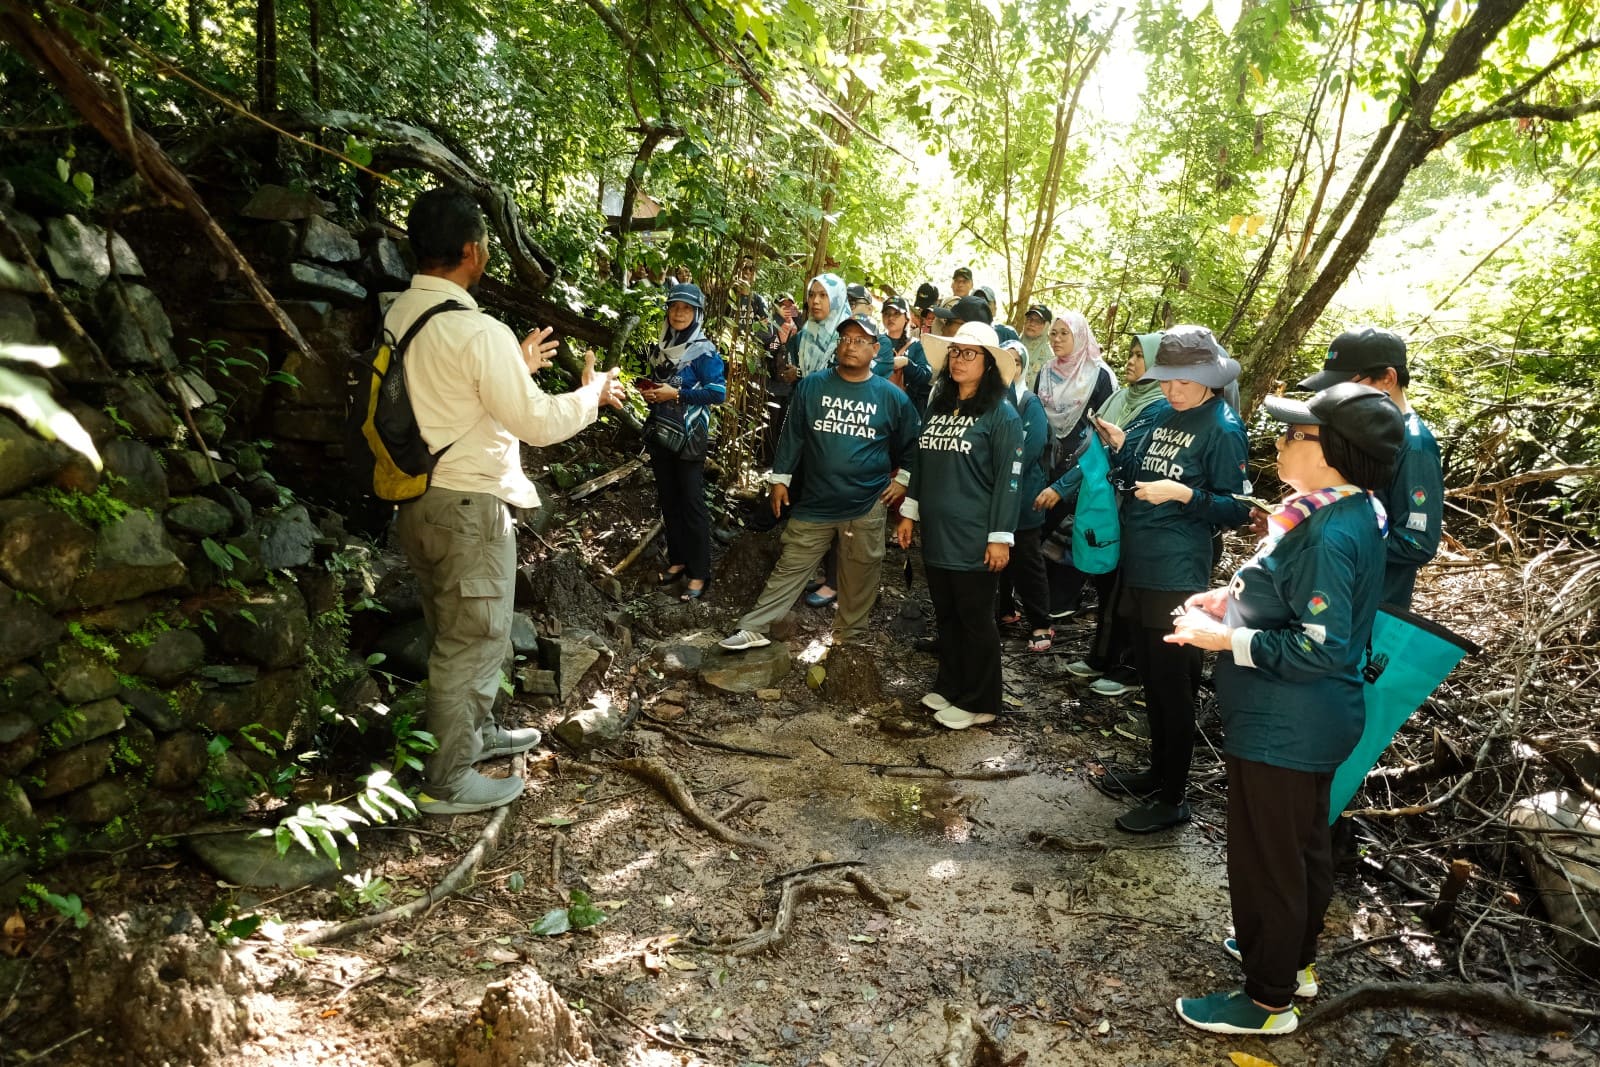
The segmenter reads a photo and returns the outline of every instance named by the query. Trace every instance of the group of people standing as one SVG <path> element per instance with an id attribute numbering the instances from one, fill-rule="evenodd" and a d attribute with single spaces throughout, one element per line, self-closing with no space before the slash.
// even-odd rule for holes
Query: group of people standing
<path id="1" fill-rule="evenodd" d="M 1002 713 L 1001 627 L 1023 622 L 1030 650 L 1050 649 L 1056 622 L 1076 612 L 1086 583 L 1096 588 L 1099 614 L 1090 652 L 1067 671 L 1105 696 L 1143 688 L 1151 735 L 1147 767 L 1106 770 L 1098 787 L 1132 802 L 1114 824 L 1129 834 L 1163 831 L 1190 820 L 1187 792 L 1204 651 L 1219 653 L 1215 674 L 1229 783 L 1229 862 L 1235 933 L 1221 947 L 1245 967 L 1242 988 L 1177 1002 L 1179 1016 L 1200 1028 L 1229 1033 L 1287 1033 L 1296 1026 L 1293 998 L 1315 995 L 1315 947 L 1332 889 L 1328 785 L 1363 731 L 1363 665 L 1380 602 L 1408 608 L 1417 568 L 1436 552 L 1442 531 L 1442 476 L 1438 446 L 1406 400 L 1407 344 L 1391 330 L 1361 326 L 1334 339 L 1321 371 L 1299 384 L 1311 400 L 1265 399 L 1266 411 L 1280 422 L 1277 473 L 1288 494 L 1275 505 L 1255 500 L 1236 384 L 1240 367 L 1204 326 L 1183 325 L 1127 338 L 1127 383 L 1118 390 L 1084 315 L 1030 306 L 1020 334 L 992 325 L 992 298 L 968 292 L 942 304 L 928 285 L 910 309 L 896 296 L 882 303 L 882 327 L 841 278 L 824 274 L 808 286 L 805 322 L 768 336 L 771 379 L 784 384 L 771 478 L 774 516 L 791 507 L 780 560 L 757 601 L 721 645 L 734 651 L 768 645 L 767 628 L 792 607 L 829 549 L 839 553 L 836 644 L 861 636 L 877 593 L 886 532 L 907 549 L 918 534 L 936 626 L 937 668 L 922 702 L 937 723 L 956 730 L 992 722 Z M 1107 451 L 1121 509 L 1120 563 L 1106 575 L 1077 573 L 1060 547 L 1084 478 L 1078 462 L 1091 436 Z M 1264 535 L 1255 554 L 1225 584 L 1213 585 L 1223 531 L 1253 526 Z M 781 322 L 793 326 L 794 302 L 778 300 Z"/>
<path id="2" fill-rule="evenodd" d="M 1134 801 L 1115 824 L 1127 832 L 1150 833 L 1183 823 L 1202 651 L 1212 651 L 1228 781 L 1228 861 L 1234 932 L 1219 947 L 1244 967 L 1243 987 L 1176 1002 L 1182 1020 L 1215 1033 L 1285 1034 L 1297 1028 L 1294 1000 L 1317 994 L 1316 945 L 1332 890 L 1329 784 L 1364 729 L 1364 663 L 1380 603 L 1408 606 L 1417 570 L 1440 544 L 1443 491 L 1438 445 L 1405 400 L 1410 378 L 1404 339 L 1374 326 L 1347 331 L 1333 340 L 1320 372 L 1299 383 L 1308 401 L 1266 397 L 1264 407 L 1283 427 L 1275 446 L 1284 499 L 1263 508 L 1250 493 L 1245 431 L 1227 395 L 1239 369 L 1204 326 L 1182 326 L 1129 338 L 1129 384 L 1113 393 L 1094 335 L 1081 315 L 1029 308 L 1020 336 L 992 324 L 993 298 L 971 293 L 971 271 L 956 271 L 957 297 L 942 307 L 928 285 L 909 309 L 890 297 L 876 321 L 835 275 L 817 277 L 808 288 L 806 321 L 780 334 L 786 367 L 772 382 L 786 409 L 770 473 L 773 515 L 788 514 L 781 557 L 755 604 L 721 645 L 732 651 L 768 644 L 768 627 L 792 606 L 828 549 L 837 552 L 836 643 L 862 636 L 877 593 L 892 509 L 896 542 L 907 548 L 920 531 L 940 660 L 924 704 L 942 726 L 964 730 L 1000 714 L 1000 623 L 1013 611 L 1003 576 L 1030 626 L 1030 648 L 1052 638 L 1036 555 L 1054 533 L 1048 516 L 1076 493 L 1070 468 L 1078 440 L 1105 448 L 1121 501 L 1120 565 L 1101 588 L 1095 648 L 1071 673 L 1094 678 L 1126 654 L 1145 691 L 1152 735 L 1149 768 L 1109 771 L 1098 784 Z M 419 195 L 407 218 L 418 270 L 383 322 L 405 350 L 404 372 L 419 433 L 437 461 L 424 494 L 398 506 L 395 531 L 420 588 L 430 633 L 427 727 L 438 739 L 416 804 L 430 816 L 479 812 L 512 802 L 524 782 L 480 774 L 477 765 L 534 748 L 538 730 L 501 726 L 492 714 L 501 670 L 510 652 L 516 509 L 539 503 L 521 464 L 519 441 L 543 446 L 573 436 L 623 397 L 618 377 L 586 367 L 577 390 L 553 398 L 533 382 L 556 348 L 547 329 L 521 338 L 479 310 L 469 291 L 489 263 L 488 227 L 476 202 L 455 189 Z M 684 581 L 687 600 L 703 597 L 710 577 L 703 472 L 710 408 L 724 400 L 723 361 L 703 329 L 705 297 L 690 283 L 670 288 L 654 378 L 635 383 L 652 410 L 644 428 L 662 497 L 671 582 Z M 1262 518 L 1257 551 L 1224 582 L 1214 583 L 1218 531 Z"/>

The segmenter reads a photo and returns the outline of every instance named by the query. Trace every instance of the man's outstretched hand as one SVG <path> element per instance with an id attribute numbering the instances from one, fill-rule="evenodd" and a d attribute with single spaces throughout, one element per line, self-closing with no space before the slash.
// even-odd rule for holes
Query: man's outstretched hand
<path id="1" fill-rule="evenodd" d="M 531 331 L 522 341 L 520 348 L 522 356 L 530 374 L 537 374 L 550 364 L 559 348 L 559 341 L 552 339 L 554 331 L 550 326 Z"/>
<path id="2" fill-rule="evenodd" d="M 622 407 L 622 388 L 618 379 L 618 371 L 613 369 L 598 376 L 598 393 L 597 402 L 599 406 Z M 597 382 L 595 366 L 595 352 L 591 349 L 585 352 L 585 361 L 581 379 L 582 386 L 587 387 Z"/>

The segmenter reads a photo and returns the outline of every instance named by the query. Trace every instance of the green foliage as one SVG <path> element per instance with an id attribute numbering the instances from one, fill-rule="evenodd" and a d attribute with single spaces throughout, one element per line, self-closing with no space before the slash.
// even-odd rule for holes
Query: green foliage
<path id="1" fill-rule="evenodd" d="M 50 891 L 38 883 L 28 883 L 24 890 L 22 899 L 34 907 L 47 906 L 53 910 L 63 919 L 72 923 L 75 928 L 81 929 L 88 925 L 91 915 L 77 894 L 60 895 Z"/>
<path id="2" fill-rule="evenodd" d="M 116 663 L 121 655 L 118 648 L 108 639 L 78 621 L 70 621 L 66 626 L 69 636 L 81 647 L 96 654 L 109 663 Z"/>
<path id="3" fill-rule="evenodd" d="M 401 811 L 415 813 L 415 804 L 409 796 L 394 785 L 392 773 L 375 767 L 362 781 L 362 789 L 343 801 L 325 804 L 312 803 L 300 806 L 295 813 L 284 818 L 275 829 L 257 831 L 255 836 L 272 837 L 281 856 L 295 843 L 315 854 L 320 849 L 337 868 L 342 864 L 338 839 L 342 838 L 354 848 L 360 848 L 355 827 L 396 820 Z M 347 805 L 352 799 L 362 811 L 356 811 Z"/>
<path id="4" fill-rule="evenodd" d="M 53 487 L 39 487 L 28 491 L 25 496 L 41 501 L 91 529 L 96 529 L 113 524 L 133 510 L 127 503 L 112 495 L 107 485 L 101 484 L 91 493 L 65 490 Z"/>
<path id="5" fill-rule="evenodd" d="M 530 933 L 546 936 L 555 936 L 574 930 L 585 930 L 604 923 L 609 916 L 595 905 L 584 891 L 573 889 L 570 895 L 567 907 L 550 910 L 530 927 Z"/>

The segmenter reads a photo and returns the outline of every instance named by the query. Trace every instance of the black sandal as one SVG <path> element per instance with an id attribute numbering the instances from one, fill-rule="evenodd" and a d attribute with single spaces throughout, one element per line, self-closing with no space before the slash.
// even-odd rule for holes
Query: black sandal
<path id="1" fill-rule="evenodd" d="M 675 570 L 670 569 L 658 575 L 657 585 L 661 586 L 665 586 L 673 584 L 685 577 L 687 568 L 685 566 Z"/>
<path id="2" fill-rule="evenodd" d="M 687 588 L 680 596 L 680 600 L 684 602 L 692 602 L 701 600 L 707 593 L 709 589 L 710 583 L 708 578 L 700 588 Z"/>

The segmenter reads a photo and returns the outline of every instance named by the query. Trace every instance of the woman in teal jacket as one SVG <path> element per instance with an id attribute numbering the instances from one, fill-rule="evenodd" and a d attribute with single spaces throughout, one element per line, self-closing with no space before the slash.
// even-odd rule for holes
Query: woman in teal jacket
<path id="1" fill-rule="evenodd" d="M 1180 1018 L 1211 1032 L 1281 1034 L 1297 1028 L 1293 997 L 1316 995 L 1315 948 L 1333 888 L 1328 795 L 1334 772 L 1361 738 L 1364 720 L 1363 665 L 1382 590 L 1388 518 L 1378 494 L 1388 487 L 1405 432 L 1403 414 L 1381 391 L 1346 382 L 1325 390 L 1304 403 L 1269 396 L 1266 409 L 1287 426 L 1277 440 L 1279 476 L 1296 491 L 1271 514 L 1267 538 L 1227 586 L 1191 597 L 1168 642 L 1221 652 L 1215 674 L 1228 780 L 1228 872 L 1235 936 L 1222 942 L 1224 950 L 1244 965 L 1244 987 L 1176 1003 Z"/>
<path id="2" fill-rule="evenodd" d="M 1048 419 L 1041 401 L 1026 387 L 1027 351 L 1022 340 L 1002 342 L 1002 346 L 1014 359 L 1013 379 L 1005 398 L 1018 412 L 1024 432 L 1018 515 L 1010 561 L 999 577 L 995 609 L 997 623 L 1003 627 L 1027 622 L 1030 630 L 1029 651 L 1048 652 L 1056 636 L 1050 615 L 1049 583 L 1041 547 L 1041 532 L 1046 512 L 1031 506 L 1044 490 L 1047 474 L 1045 467 L 1050 434 Z"/>

